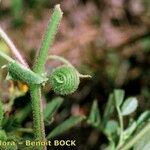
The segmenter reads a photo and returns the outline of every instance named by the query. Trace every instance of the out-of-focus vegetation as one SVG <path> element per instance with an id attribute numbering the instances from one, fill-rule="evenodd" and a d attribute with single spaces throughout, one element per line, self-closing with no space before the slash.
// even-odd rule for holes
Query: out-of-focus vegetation
<path id="1" fill-rule="evenodd" d="M 76 139 L 78 149 L 105 149 L 108 144 L 112 147 L 117 143 L 120 134 L 118 122 L 118 117 L 113 109 L 110 113 L 109 119 L 105 119 L 108 117 L 106 111 L 109 111 L 108 106 L 110 92 L 113 94 L 114 89 L 119 88 L 124 90 L 126 95 L 123 101 L 124 106 L 125 99 L 132 96 L 136 97 L 139 104 L 137 110 L 128 117 L 124 117 L 125 140 L 137 133 L 143 127 L 140 120 L 140 116 L 143 123 L 147 121 L 149 117 L 150 103 L 150 14 L 150 0 L 71 0 L 52 1 L 44 0 L 1 0 L 0 5 L 0 24 L 11 38 L 20 50 L 22 54 L 27 60 L 31 67 L 34 61 L 33 59 L 38 49 L 41 38 L 51 13 L 50 9 L 57 3 L 60 3 L 64 16 L 61 24 L 54 44 L 50 50 L 50 53 L 60 55 L 65 57 L 79 69 L 81 73 L 90 74 L 94 77 L 90 80 L 82 80 L 78 91 L 69 96 L 64 96 L 62 106 L 59 102 L 53 106 L 60 106 L 55 113 L 54 119 L 48 120 L 46 111 L 45 114 L 46 133 L 48 134 L 51 129 L 65 120 L 74 121 L 74 116 L 80 115 L 89 116 L 87 120 L 75 128 L 64 133 L 59 136 L 60 139 Z M 19 82 L 5 81 L 6 73 L 6 69 L 0 70 L 0 97 L 4 105 L 5 118 L 3 126 L 5 131 L 12 135 L 20 135 L 25 138 L 32 138 L 32 130 L 25 131 L 21 128 L 32 128 L 32 122 L 30 102 L 30 98 L 27 85 L 23 84 Z M 56 96 L 48 85 L 43 91 L 43 105 L 48 107 L 51 100 Z M 149 149 L 149 142 L 146 137 L 136 144 L 134 148 L 136 150 L 143 148 Z M 0 39 L 0 49 L 12 56 L 11 51 L 2 39 Z M 46 68 L 48 71 L 59 64 L 48 61 Z M 0 67 L 7 63 L 0 57 Z M 105 124 L 105 130 L 96 127 Z M 57 136 L 58 134 L 55 129 L 49 137 L 53 136 L 54 132 Z M 93 118 L 92 109 L 96 114 L 97 118 Z M 86 118 L 76 118 L 82 121 Z M 66 119 L 72 114 L 73 118 Z M 49 112 L 53 112 L 50 116 L 54 115 L 54 111 Z M 70 124 L 69 128 L 74 125 Z"/>

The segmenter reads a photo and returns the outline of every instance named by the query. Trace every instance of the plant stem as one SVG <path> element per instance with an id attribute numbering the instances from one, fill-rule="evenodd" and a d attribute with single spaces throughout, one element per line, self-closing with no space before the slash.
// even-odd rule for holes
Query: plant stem
<path id="1" fill-rule="evenodd" d="M 121 114 L 121 112 L 119 106 L 117 106 L 117 110 L 119 119 L 120 127 L 120 136 L 118 144 L 116 149 L 120 149 L 118 148 L 122 145 L 123 141 L 123 133 L 124 129 L 123 122 L 123 118 Z"/>
<path id="2" fill-rule="evenodd" d="M 33 129 L 29 128 L 18 128 L 17 131 L 19 132 L 32 133 L 33 133 Z"/>
<path id="3" fill-rule="evenodd" d="M 50 24 L 49 22 L 48 27 L 43 39 L 41 47 L 36 61 L 33 70 L 34 72 L 40 74 L 44 73 L 44 66 L 46 62 L 46 60 L 48 53 L 49 48 L 52 44 L 54 40 L 54 37 L 58 28 L 59 23 L 62 17 L 62 12 L 59 5 L 56 5 L 53 13 L 51 19 Z M 30 85 L 31 100 L 32 104 L 33 114 L 33 121 L 35 138 L 36 140 L 45 141 L 45 133 L 43 115 L 43 111 L 41 97 L 41 85 Z M 45 150 L 46 148 L 46 146 L 40 147 L 37 148 L 40 150 Z"/>
<path id="4" fill-rule="evenodd" d="M 50 57 L 49 55 L 47 59 L 59 60 L 60 61 L 65 64 L 74 68 L 74 67 L 69 61 L 64 58 L 60 56 L 54 55 L 50 55 Z"/>
<path id="5" fill-rule="evenodd" d="M 1 101 L 1 98 L 0 100 L 0 130 L 2 127 L 2 123 L 4 115 L 3 105 Z"/>
<path id="6" fill-rule="evenodd" d="M 84 75 L 79 73 L 79 77 L 82 78 L 92 78 L 92 76 L 90 75 Z"/>
<path id="7" fill-rule="evenodd" d="M 14 62 L 16 60 L 14 60 L 10 57 L 1 51 L 0 52 L 0 56 L 4 58 L 5 59 L 10 62 Z"/>
<path id="8" fill-rule="evenodd" d="M 35 64 L 34 69 L 35 72 L 40 74 L 44 72 L 44 67 L 48 53 L 49 48 L 52 44 L 54 40 L 54 38 L 56 34 L 60 21 L 62 17 L 62 13 L 63 14 L 60 8 L 60 5 L 56 5 L 53 13 L 51 19 L 51 21 L 49 22 L 47 30 L 42 42 L 41 48 L 40 49 L 38 57 Z"/>
<path id="9" fill-rule="evenodd" d="M 43 112 L 41 102 L 41 89 L 39 85 L 32 85 L 30 86 L 31 98 L 32 105 L 33 117 L 33 121 L 34 129 L 35 139 L 38 140 L 45 140 L 44 124 L 43 123 Z"/>
<path id="10" fill-rule="evenodd" d="M 18 60 L 20 62 L 27 67 L 28 67 L 28 65 L 26 61 L 24 60 L 22 56 L 19 52 L 19 51 L 11 40 L 0 26 L 0 35 L 9 47 L 14 55 Z"/>
<path id="11" fill-rule="evenodd" d="M 75 68 L 69 61 L 64 58 L 60 56 L 55 55 L 52 55 L 48 56 L 47 60 L 50 59 L 58 60 L 67 65 L 73 68 Z M 85 75 L 81 74 L 77 71 L 78 74 L 80 78 L 91 78 L 91 76 L 89 75 Z"/>
<path id="12" fill-rule="evenodd" d="M 148 133 L 149 130 L 150 132 L 150 120 L 137 134 L 130 139 L 129 140 L 128 142 L 124 144 L 121 148 L 118 149 L 121 150 L 128 150 L 133 147 L 133 145 L 141 139 L 144 135 Z"/>

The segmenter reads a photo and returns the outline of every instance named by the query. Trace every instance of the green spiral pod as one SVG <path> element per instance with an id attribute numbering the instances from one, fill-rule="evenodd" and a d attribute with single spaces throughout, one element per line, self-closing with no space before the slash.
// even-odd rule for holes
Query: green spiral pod
<path id="1" fill-rule="evenodd" d="M 12 78 L 14 80 L 21 81 L 30 85 L 31 84 L 40 84 L 46 81 L 47 79 L 35 73 L 29 69 L 25 67 L 21 64 L 15 61 L 11 63 L 8 66 L 8 70 L 10 78 Z"/>
<path id="2" fill-rule="evenodd" d="M 62 95 L 65 95 L 70 94 L 76 91 L 79 85 L 80 79 L 78 73 L 75 68 L 72 67 L 67 65 L 62 65 L 62 66 L 55 68 L 52 72 L 49 79 L 51 86 L 55 93 Z"/>

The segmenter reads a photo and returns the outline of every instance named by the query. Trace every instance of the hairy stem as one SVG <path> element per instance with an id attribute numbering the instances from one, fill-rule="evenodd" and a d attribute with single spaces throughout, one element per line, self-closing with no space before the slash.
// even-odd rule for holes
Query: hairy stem
<path id="1" fill-rule="evenodd" d="M 34 131 L 35 139 L 41 141 L 45 141 L 45 133 L 44 126 L 43 115 L 43 111 L 41 101 L 41 90 L 40 85 L 30 85 L 31 101 L 32 104 L 33 118 Z"/>
<path id="2" fill-rule="evenodd" d="M 45 35 L 44 36 L 41 47 L 39 53 L 38 57 L 35 64 L 34 69 L 35 72 L 40 74 L 44 72 L 44 67 L 48 53 L 49 48 L 52 44 L 54 40 L 54 38 L 56 34 L 60 21 L 62 17 L 62 13 L 63 14 L 61 10 L 59 5 L 56 5 L 54 11 L 52 15 L 51 20 L 48 25 L 48 27 Z"/>
<path id="3" fill-rule="evenodd" d="M 150 120 L 137 134 L 130 139 L 127 141 L 129 142 L 127 142 L 120 148 L 118 149 L 121 150 L 128 150 L 133 147 L 133 145 L 137 142 L 146 134 L 150 131 Z"/>
<path id="4" fill-rule="evenodd" d="M 40 74 L 44 73 L 44 66 L 46 62 L 46 60 L 48 53 L 49 48 L 52 44 L 54 40 L 54 37 L 57 31 L 58 27 L 59 24 L 62 17 L 62 12 L 59 5 L 56 5 L 53 13 L 51 19 L 50 23 L 48 25 L 47 30 L 44 36 L 40 50 L 34 66 L 33 71 L 36 73 Z M 39 85 L 30 85 L 31 97 L 32 106 L 33 112 L 33 118 L 34 132 L 36 140 L 44 141 L 45 139 L 44 123 L 43 116 L 43 112 L 41 98 L 41 86 Z M 45 146 L 37 148 L 40 150 L 46 149 L 46 146 Z"/>

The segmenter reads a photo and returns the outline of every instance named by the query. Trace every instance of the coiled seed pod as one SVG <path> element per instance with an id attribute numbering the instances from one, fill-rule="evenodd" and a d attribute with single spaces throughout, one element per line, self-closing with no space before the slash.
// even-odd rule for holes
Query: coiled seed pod
<path id="1" fill-rule="evenodd" d="M 67 65 L 63 65 L 59 67 L 58 67 L 52 71 L 52 72 L 49 79 L 51 86 L 55 93 L 59 94 L 64 95 L 70 94 L 76 91 L 79 85 L 80 79 L 78 73 L 75 68 L 72 67 Z"/>
<path id="2" fill-rule="evenodd" d="M 9 75 L 13 80 L 21 81 L 28 84 L 40 84 L 44 82 L 45 81 L 47 80 L 43 77 L 35 73 L 29 69 L 24 67 L 23 65 L 15 61 L 13 62 L 8 65 L 8 69 Z"/>

